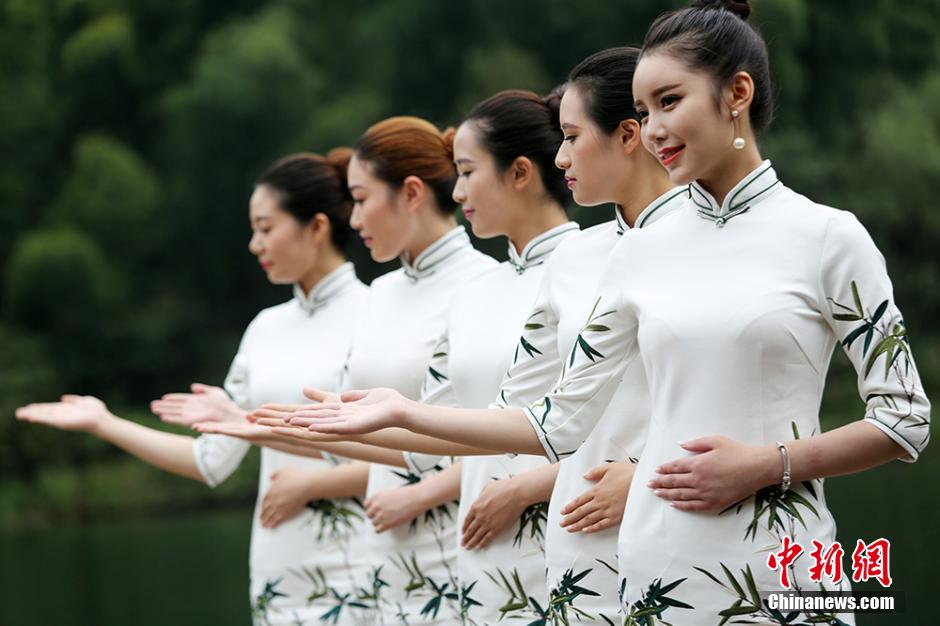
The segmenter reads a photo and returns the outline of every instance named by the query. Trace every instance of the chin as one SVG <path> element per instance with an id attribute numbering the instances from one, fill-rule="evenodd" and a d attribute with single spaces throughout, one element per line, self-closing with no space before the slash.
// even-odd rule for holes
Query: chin
<path id="1" fill-rule="evenodd" d="M 489 239 L 505 233 L 496 232 L 494 228 L 489 228 L 485 225 L 481 225 L 476 222 L 471 222 L 470 224 L 473 235 L 480 239 Z"/>
<path id="2" fill-rule="evenodd" d="M 373 261 L 377 263 L 385 263 L 393 260 L 399 257 L 399 254 L 391 253 L 384 251 L 379 250 L 374 247 L 370 249 L 370 255 Z"/>

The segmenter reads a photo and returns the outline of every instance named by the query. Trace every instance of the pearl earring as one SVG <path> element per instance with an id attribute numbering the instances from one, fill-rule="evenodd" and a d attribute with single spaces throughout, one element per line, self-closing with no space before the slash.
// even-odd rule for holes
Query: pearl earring
<path id="1" fill-rule="evenodd" d="M 739 125 L 738 126 L 739 118 L 739 112 L 736 110 L 732 110 L 733 126 L 735 134 L 736 135 L 734 139 L 732 144 L 735 149 L 740 150 L 744 149 L 746 143 L 744 138 L 740 136 Z"/>

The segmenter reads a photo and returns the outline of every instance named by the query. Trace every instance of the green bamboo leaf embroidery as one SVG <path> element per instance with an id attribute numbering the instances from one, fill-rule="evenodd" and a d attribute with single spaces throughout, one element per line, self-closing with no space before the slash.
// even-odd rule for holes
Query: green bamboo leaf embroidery
<path id="1" fill-rule="evenodd" d="M 609 327 L 601 324 L 588 324 L 584 329 L 585 331 L 594 332 L 600 332 L 609 331 L 610 329 Z"/>
<path id="2" fill-rule="evenodd" d="M 889 301 L 886 299 L 880 303 L 872 317 L 871 325 L 874 325 L 879 321 L 886 311 L 888 307 Z"/>
<path id="3" fill-rule="evenodd" d="M 850 287 L 855 305 L 856 311 L 859 315 L 864 315 L 864 310 L 859 294 L 857 285 L 855 281 L 853 280 L 850 285 Z"/>
<path id="4" fill-rule="evenodd" d="M 538 330 L 544 328 L 544 325 L 539 323 L 530 323 L 532 322 L 524 324 L 524 330 Z"/>

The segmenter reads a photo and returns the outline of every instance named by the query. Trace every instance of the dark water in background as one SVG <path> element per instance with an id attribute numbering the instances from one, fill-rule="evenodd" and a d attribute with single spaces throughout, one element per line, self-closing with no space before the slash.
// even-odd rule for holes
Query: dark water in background
<path id="1" fill-rule="evenodd" d="M 193 626 L 250 624 L 247 565 L 250 509 L 141 520 L 96 523 L 62 528 L 0 534 L 0 626 Z M 892 541 L 891 569 L 895 584 L 892 590 L 904 595 L 904 613 L 857 616 L 859 626 L 940 624 L 940 604 L 935 599 L 940 578 L 934 561 L 940 557 L 940 480 L 940 455 L 930 451 L 914 466 L 896 463 L 859 475 L 828 480 L 827 498 L 839 524 L 839 538 L 846 552 L 845 569 L 851 575 L 851 553 L 858 537 L 868 542 L 883 536 Z M 871 583 L 856 588 L 877 589 Z M 678 615 L 669 620 L 680 626 Z"/>
<path id="2" fill-rule="evenodd" d="M 0 626 L 195 626 L 224 625 L 247 626 L 251 623 L 248 596 L 248 543 L 251 511 L 218 512 L 140 520 L 106 522 L 61 528 L 0 534 Z"/>

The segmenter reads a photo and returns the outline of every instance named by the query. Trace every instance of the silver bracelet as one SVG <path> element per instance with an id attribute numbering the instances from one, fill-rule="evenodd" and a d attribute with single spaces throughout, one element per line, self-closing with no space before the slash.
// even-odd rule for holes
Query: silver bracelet
<path id="1" fill-rule="evenodd" d="M 785 492 L 791 487 L 790 459 L 788 451 L 784 443 L 780 442 L 776 442 L 777 447 L 780 451 L 783 458 L 784 466 L 781 484 L 780 487 L 781 491 Z"/>

